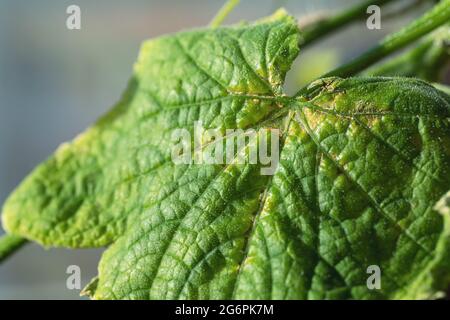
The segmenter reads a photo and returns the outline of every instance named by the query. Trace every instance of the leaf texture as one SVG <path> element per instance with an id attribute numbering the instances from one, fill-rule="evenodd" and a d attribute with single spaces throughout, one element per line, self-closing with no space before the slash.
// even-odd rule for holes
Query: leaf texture
<path id="1" fill-rule="evenodd" d="M 419 80 L 395 78 L 323 79 L 312 84 L 304 96 L 292 99 L 282 93 L 284 77 L 298 53 L 299 31 L 293 18 L 281 11 L 273 16 L 255 23 L 207 30 L 194 30 L 150 40 L 144 44 L 127 91 L 112 111 L 72 142 L 63 145 L 28 177 L 8 199 L 3 210 L 3 223 L 7 231 L 49 246 L 80 248 L 108 246 L 99 264 L 99 275 L 85 290 L 95 299 L 312 299 L 429 298 L 437 296 L 449 282 L 450 268 L 448 215 L 437 214 L 434 205 L 450 187 L 450 97 Z M 237 161 L 222 165 L 175 165 L 171 159 L 172 131 L 182 127 L 192 132 L 195 121 L 201 121 L 205 128 L 234 129 L 255 129 L 259 137 L 263 128 L 280 129 L 280 163 L 273 177 L 261 175 L 259 164 L 242 164 Z M 382 287 L 378 291 L 367 288 L 367 267 L 378 265 L 382 272 Z M 248 152 L 250 142 L 234 153 Z"/>

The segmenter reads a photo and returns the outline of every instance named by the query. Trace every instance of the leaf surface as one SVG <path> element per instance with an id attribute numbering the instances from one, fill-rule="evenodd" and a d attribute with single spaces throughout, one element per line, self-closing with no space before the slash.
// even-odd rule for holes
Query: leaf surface
<path id="1" fill-rule="evenodd" d="M 128 89 L 116 107 L 97 123 L 70 143 L 62 146 L 30 175 L 7 200 L 3 210 L 3 222 L 7 231 L 49 246 L 77 248 L 109 246 L 101 259 L 98 277 L 85 290 L 95 299 L 275 299 L 426 298 L 435 296 L 450 282 L 448 217 L 433 210 L 435 204 L 450 187 L 450 97 L 419 80 L 385 78 L 323 79 L 312 84 L 304 97 L 289 98 L 281 91 L 285 75 L 298 53 L 299 32 L 293 18 L 280 11 L 272 17 L 250 24 L 207 30 L 194 30 L 151 40 L 144 44 Z M 184 128 L 192 132 L 195 121 L 201 121 L 205 128 L 234 129 L 254 129 L 261 139 L 261 128 L 280 129 L 280 162 L 274 176 L 261 175 L 261 165 L 235 161 L 222 165 L 176 165 L 171 159 L 173 129 Z M 382 271 L 381 290 L 369 290 L 366 284 L 370 265 L 378 265 Z M 234 154 L 250 150 L 250 141 Z"/>

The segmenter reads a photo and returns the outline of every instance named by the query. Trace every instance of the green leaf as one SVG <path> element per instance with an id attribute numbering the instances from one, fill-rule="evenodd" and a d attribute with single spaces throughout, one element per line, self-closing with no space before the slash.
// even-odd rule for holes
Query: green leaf
<path id="1" fill-rule="evenodd" d="M 383 78 L 323 79 L 311 85 L 306 95 L 296 98 L 284 96 L 282 88 L 285 75 L 298 53 L 299 32 L 293 18 L 279 11 L 275 16 L 252 24 L 186 32 L 151 40 L 144 44 L 128 89 L 119 104 L 106 116 L 72 142 L 61 147 L 29 176 L 8 199 L 3 210 L 3 222 L 7 231 L 47 245 L 76 248 L 109 246 L 101 259 L 98 276 L 84 291 L 96 299 L 209 299 L 428 298 L 437 296 L 450 281 L 448 217 L 438 214 L 432 207 L 450 187 L 450 97 L 420 80 Z M 274 176 L 261 175 L 261 164 L 241 164 L 236 160 L 224 165 L 176 165 L 171 159 L 173 129 L 184 128 L 192 132 L 194 121 L 202 121 L 204 128 L 233 129 L 255 129 L 260 138 L 264 128 L 280 129 L 280 162 Z M 373 264 L 381 268 L 381 290 L 368 290 L 366 269 Z M 248 140 L 241 151 L 249 153 Z"/>
<path id="2" fill-rule="evenodd" d="M 363 73 L 367 76 L 392 76 L 415 77 L 432 82 L 438 82 L 443 80 L 445 73 L 449 70 L 450 64 L 450 26 L 447 25 L 437 30 L 423 39 L 417 46 L 403 54 L 371 68 Z"/>

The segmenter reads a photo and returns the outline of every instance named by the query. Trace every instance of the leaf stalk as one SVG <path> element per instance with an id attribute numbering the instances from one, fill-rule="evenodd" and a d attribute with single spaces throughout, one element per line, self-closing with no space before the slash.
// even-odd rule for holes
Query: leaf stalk
<path id="1" fill-rule="evenodd" d="M 27 240 L 21 237 L 14 235 L 6 234 L 0 238 L 0 263 L 10 256 L 27 243 Z"/>
<path id="2" fill-rule="evenodd" d="M 215 28 L 219 27 L 232 11 L 240 2 L 240 0 L 228 0 L 219 11 L 210 23 L 210 27 Z"/>
<path id="3" fill-rule="evenodd" d="M 425 35 L 450 21 L 450 0 L 442 0 L 418 19 L 415 20 L 399 31 L 389 35 L 382 40 L 379 44 L 353 60 L 321 76 L 320 78 L 333 77 L 350 77 L 362 71 L 368 67 L 381 60 L 394 52 L 399 50 L 414 42 Z M 306 88 L 302 88 L 295 96 L 299 96 L 306 92 Z"/>
<path id="4" fill-rule="evenodd" d="M 320 20 L 305 27 L 300 44 L 303 47 L 307 46 L 311 44 L 325 36 L 331 33 L 335 32 L 349 24 L 357 20 L 361 19 L 365 17 L 367 13 L 367 8 L 371 5 L 376 5 L 381 6 L 391 2 L 398 1 L 396 0 L 369 0 L 354 6 L 334 16 Z"/>

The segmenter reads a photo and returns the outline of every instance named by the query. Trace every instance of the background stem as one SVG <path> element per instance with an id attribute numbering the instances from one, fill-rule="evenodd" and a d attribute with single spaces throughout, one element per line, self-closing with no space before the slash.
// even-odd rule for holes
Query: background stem
<path id="1" fill-rule="evenodd" d="M 331 77 L 335 76 L 340 77 L 348 77 L 354 75 L 363 70 L 394 52 L 405 47 L 433 30 L 450 21 L 450 0 L 442 0 L 430 10 L 421 17 L 411 23 L 400 31 L 387 36 L 376 46 L 357 58 L 320 77 L 321 78 Z M 297 97 L 305 91 L 305 87 L 296 94 Z"/>
<path id="2" fill-rule="evenodd" d="M 359 19 L 366 17 L 366 11 L 369 5 L 376 5 L 380 6 L 390 2 L 397 1 L 395 0 L 370 0 L 355 6 L 343 12 L 329 18 L 326 18 L 305 27 L 302 35 L 302 39 L 299 44 L 304 47 L 310 44 L 328 34 L 334 32 L 352 22 Z"/>
<path id="3" fill-rule="evenodd" d="M 213 19 L 210 24 L 210 27 L 215 28 L 221 25 L 226 18 L 231 12 L 240 2 L 240 0 L 228 0 L 219 11 Z"/>
<path id="4" fill-rule="evenodd" d="M 0 238 L 0 263 L 15 252 L 17 250 L 22 247 L 26 242 L 27 244 L 27 240 L 19 236 L 6 234 Z"/>

